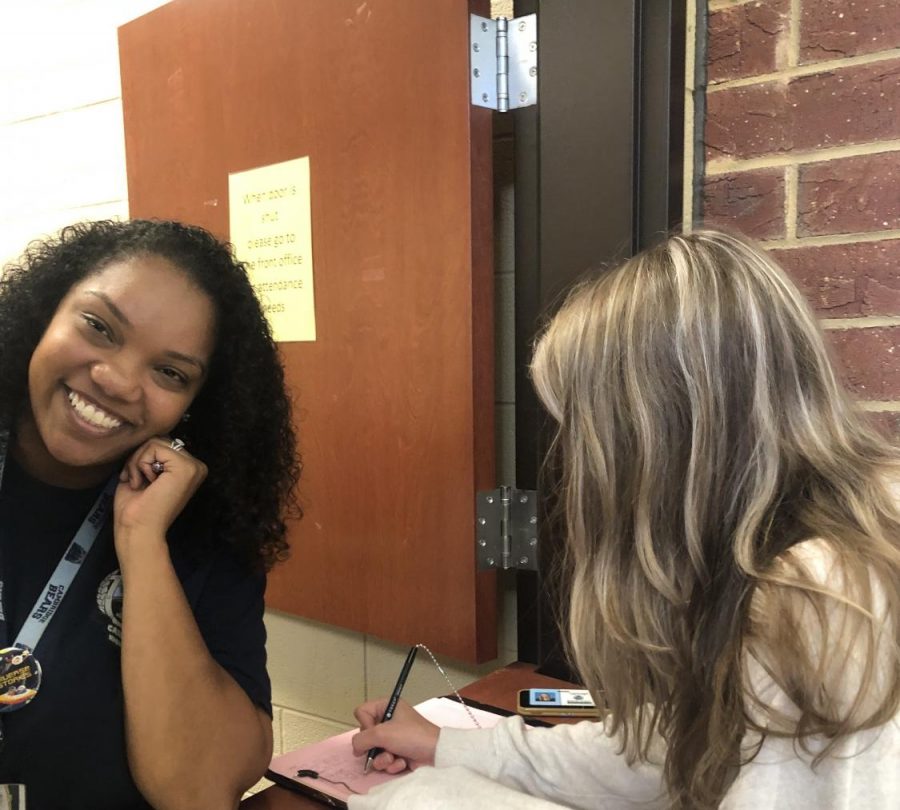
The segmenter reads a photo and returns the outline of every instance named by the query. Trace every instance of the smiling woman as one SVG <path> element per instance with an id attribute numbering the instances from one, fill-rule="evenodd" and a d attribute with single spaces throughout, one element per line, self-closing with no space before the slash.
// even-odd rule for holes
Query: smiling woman
<path id="1" fill-rule="evenodd" d="M 0 590 L 0 655 L 10 688 L 27 687 L 28 698 L 0 702 L 4 747 L 0 765 L 0 782 L 25 782 L 30 809 L 180 807 L 202 795 L 210 807 L 234 806 L 241 792 L 260 776 L 271 754 L 270 689 L 265 670 L 263 612 L 264 570 L 286 553 L 284 518 L 299 513 L 294 496 L 299 470 L 279 355 L 243 268 L 227 246 L 201 229 L 170 222 L 89 222 L 64 229 L 58 238 L 30 244 L 21 264 L 6 268 L 0 288 Z M 51 605 L 33 622 L 34 605 Z"/>

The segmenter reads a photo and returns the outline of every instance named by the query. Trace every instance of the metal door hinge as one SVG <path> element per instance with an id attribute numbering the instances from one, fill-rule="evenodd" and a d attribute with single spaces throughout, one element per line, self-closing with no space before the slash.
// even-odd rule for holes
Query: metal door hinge
<path id="1" fill-rule="evenodd" d="M 470 41 L 471 99 L 473 105 L 490 108 L 502 112 L 535 104 L 537 100 L 537 24 L 536 13 L 512 19 L 500 18 L 494 20 L 470 14 Z"/>
<path id="2" fill-rule="evenodd" d="M 537 496 L 535 490 L 520 490 L 505 486 L 494 490 L 477 493 L 476 520 L 477 569 L 509 569 L 538 570 Z"/>

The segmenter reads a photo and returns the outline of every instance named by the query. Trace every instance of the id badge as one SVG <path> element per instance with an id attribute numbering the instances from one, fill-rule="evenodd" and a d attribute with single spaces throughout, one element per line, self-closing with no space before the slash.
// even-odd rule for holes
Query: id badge
<path id="1" fill-rule="evenodd" d="M 39 690 L 41 679 L 41 666 L 30 650 L 24 647 L 15 645 L 0 650 L 0 713 L 15 711 L 25 706 L 33 700 Z"/>

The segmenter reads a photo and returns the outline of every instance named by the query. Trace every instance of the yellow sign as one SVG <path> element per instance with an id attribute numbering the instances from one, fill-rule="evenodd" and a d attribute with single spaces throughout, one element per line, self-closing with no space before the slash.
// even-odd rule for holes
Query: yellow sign
<path id="1" fill-rule="evenodd" d="M 247 265 L 251 282 L 262 305 L 277 341 L 314 341 L 316 337 L 312 253 L 309 157 L 292 160 L 229 175 L 230 238 L 238 258 Z"/>

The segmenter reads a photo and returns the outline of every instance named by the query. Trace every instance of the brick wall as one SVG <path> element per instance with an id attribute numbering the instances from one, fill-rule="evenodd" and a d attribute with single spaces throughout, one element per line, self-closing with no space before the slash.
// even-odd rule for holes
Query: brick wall
<path id="1" fill-rule="evenodd" d="M 889 437 L 900 438 L 900 2 L 893 0 L 709 0 L 708 5 L 706 116 L 704 128 L 705 175 L 702 181 L 702 219 L 709 224 L 727 223 L 765 242 L 806 293 L 822 319 L 845 383 Z"/>

